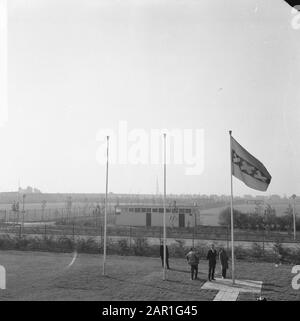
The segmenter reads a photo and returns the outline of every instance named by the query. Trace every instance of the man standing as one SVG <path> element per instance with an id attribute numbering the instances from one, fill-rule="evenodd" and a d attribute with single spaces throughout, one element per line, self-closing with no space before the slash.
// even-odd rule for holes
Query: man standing
<path id="1" fill-rule="evenodd" d="M 216 260 L 217 252 L 214 246 L 214 244 L 211 244 L 211 248 L 209 250 L 207 254 L 207 259 L 209 262 L 209 268 L 208 279 L 209 281 L 214 280 L 215 280 L 214 276 L 216 264 Z"/>
<path id="2" fill-rule="evenodd" d="M 197 254 L 196 253 L 194 248 L 191 248 L 187 255 L 186 256 L 188 263 L 191 267 L 191 280 L 197 279 L 198 271 L 199 258 Z"/>
<path id="3" fill-rule="evenodd" d="M 225 279 L 226 277 L 226 272 L 228 268 L 228 257 L 226 252 L 222 247 L 219 252 L 219 258 L 222 269 L 222 278 Z"/>
<path id="4" fill-rule="evenodd" d="M 164 267 L 164 247 L 162 242 L 160 245 L 160 255 L 162 263 L 162 267 Z M 169 254 L 168 247 L 166 244 L 166 266 L 168 270 L 170 269 L 169 264 Z"/>

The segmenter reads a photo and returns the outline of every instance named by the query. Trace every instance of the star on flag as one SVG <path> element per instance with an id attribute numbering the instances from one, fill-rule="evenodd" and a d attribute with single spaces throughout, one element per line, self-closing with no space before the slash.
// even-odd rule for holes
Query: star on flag
<path id="1" fill-rule="evenodd" d="M 232 160 L 232 174 L 237 178 L 245 183 L 249 187 L 258 190 L 262 191 L 266 191 L 271 181 L 271 176 L 267 170 L 262 163 L 253 156 L 245 149 L 231 136 Z"/>

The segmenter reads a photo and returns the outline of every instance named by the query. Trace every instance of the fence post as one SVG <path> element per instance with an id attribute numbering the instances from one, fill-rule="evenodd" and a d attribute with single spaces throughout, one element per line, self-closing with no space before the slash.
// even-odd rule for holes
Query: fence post
<path id="1" fill-rule="evenodd" d="M 9 213 L 10 213 L 8 210 L 7 215 L 7 223 L 9 223 Z M 9 224 L 6 224 L 6 230 L 8 233 L 9 229 Z"/>
<path id="2" fill-rule="evenodd" d="M 265 255 L 265 228 L 263 231 L 263 258 Z"/>
<path id="3" fill-rule="evenodd" d="M 103 245 L 103 228 L 101 224 L 100 226 L 100 247 L 104 246 Z"/>
<path id="4" fill-rule="evenodd" d="M 227 225 L 227 253 L 229 250 L 229 225 Z"/>
<path id="5" fill-rule="evenodd" d="M 195 234 L 195 227 L 194 225 L 193 234 L 193 241 L 192 239 L 193 244 L 193 248 L 194 248 L 194 244 Z"/>
<path id="6" fill-rule="evenodd" d="M 162 240 L 162 227 L 160 225 L 160 243 Z"/>
<path id="7" fill-rule="evenodd" d="M 129 238 L 130 236 L 129 242 L 129 246 L 131 250 L 131 243 L 132 233 L 132 229 L 130 225 L 129 233 L 130 231 Z"/>

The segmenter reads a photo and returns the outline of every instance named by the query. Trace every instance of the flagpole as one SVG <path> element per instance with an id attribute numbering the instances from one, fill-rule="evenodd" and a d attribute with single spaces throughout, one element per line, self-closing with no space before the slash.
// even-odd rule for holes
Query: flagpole
<path id="1" fill-rule="evenodd" d="M 164 190 L 163 205 L 164 209 L 163 222 L 163 236 L 164 240 L 163 242 L 164 248 L 163 252 L 164 257 L 163 276 L 163 280 L 166 280 L 166 133 L 163 134 L 164 140 Z"/>
<path id="2" fill-rule="evenodd" d="M 231 189 L 231 243 L 232 261 L 232 283 L 235 284 L 235 269 L 234 248 L 234 230 L 233 211 L 233 181 L 232 176 L 233 178 L 232 165 L 232 132 L 230 129 L 229 133 L 230 137 L 230 171 Z"/>
<path id="3" fill-rule="evenodd" d="M 294 241 L 296 241 L 296 221 L 295 202 L 296 195 L 294 194 L 292 195 L 293 201 L 293 221 L 294 237 Z"/>
<path id="4" fill-rule="evenodd" d="M 104 238 L 103 257 L 103 275 L 105 275 L 106 259 L 106 255 L 107 237 L 107 204 L 108 186 L 108 168 L 109 150 L 109 136 L 107 136 L 107 153 L 106 172 L 106 186 L 105 199 L 105 203 L 104 222 Z"/>

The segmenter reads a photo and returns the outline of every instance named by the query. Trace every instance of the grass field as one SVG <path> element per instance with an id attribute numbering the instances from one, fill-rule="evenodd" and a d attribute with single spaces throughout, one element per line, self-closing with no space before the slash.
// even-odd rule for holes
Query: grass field
<path id="1" fill-rule="evenodd" d="M 199 267 L 199 280 L 190 281 L 189 268 L 184 259 L 170 259 L 170 265 L 172 270 L 168 272 L 168 281 L 162 281 L 161 263 L 159 258 L 109 256 L 107 264 L 108 276 L 102 276 L 102 264 L 101 257 L 97 255 L 83 254 L 79 255 L 72 266 L 68 268 L 73 256 L 72 254 L 64 254 L 37 252 L 7 251 L 0 251 L 0 264 L 6 268 L 7 278 L 7 290 L 0 290 L 0 300 L 134 300 L 178 300 L 182 301 L 193 300 L 213 300 L 218 291 L 200 289 L 206 280 L 207 262 L 201 261 Z M 237 262 L 237 278 L 263 281 L 262 295 L 269 300 L 300 300 L 300 291 L 292 290 L 291 281 L 294 276 L 291 272 L 293 266 L 283 265 L 276 268 L 274 264 L 264 263 L 249 263 L 244 262 Z M 257 295 L 244 293 L 239 295 L 238 300 L 255 300 Z"/>

